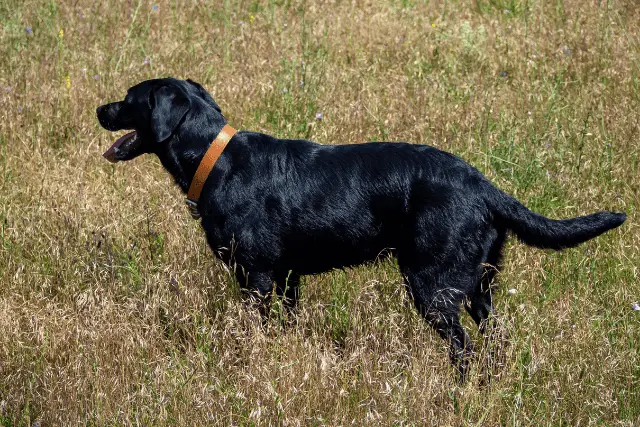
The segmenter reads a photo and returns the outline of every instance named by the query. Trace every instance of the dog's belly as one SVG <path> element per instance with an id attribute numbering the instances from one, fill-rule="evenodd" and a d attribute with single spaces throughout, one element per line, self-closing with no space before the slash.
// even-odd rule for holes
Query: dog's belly
<path id="1" fill-rule="evenodd" d="M 214 227 L 208 230 L 209 243 L 218 258 L 230 266 L 241 266 L 244 270 L 273 271 L 285 272 L 292 271 L 303 275 L 320 273 L 339 268 L 350 267 L 377 260 L 393 253 L 398 239 L 398 231 L 365 222 L 349 226 L 321 228 L 296 227 L 283 232 L 282 227 L 269 227 L 264 223 L 250 227 L 221 230 Z"/>
<path id="2" fill-rule="evenodd" d="M 377 260 L 393 253 L 394 249 L 390 241 L 386 241 L 380 237 L 372 239 L 362 239 L 351 242 L 346 242 L 334 236 L 329 236 L 334 238 L 311 239 L 299 242 L 283 249 L 283 256 L 278 260 L 283 270 L 291 270 L 301 274 L 315 274 L 325 272 L 333 269 L 350 267 Z"/>

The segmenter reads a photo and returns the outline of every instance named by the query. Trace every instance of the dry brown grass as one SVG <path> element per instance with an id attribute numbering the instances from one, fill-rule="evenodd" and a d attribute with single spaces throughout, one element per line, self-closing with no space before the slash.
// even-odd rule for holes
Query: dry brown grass
<path id="1" fill-rule="evenodd" d="M 639 299 L 640 232 L 637 223 L 639 160 L 638 138 L 640 10 L 634 0 L 321 1 L 185 2 L 3 1 L 0 5 L 0 416 L 1 425 L 55 424 L 390 425 L 640 424 L 640 314 L 630 308 Z M 487 390 L 478 387 L 478 368 L 467 385 L 457 387 L 442 343 L 407 305 L 393 262 L 306 278 L 301 312 L 295 327 L 259 329 L 257 315 L 239 302 L 236 284 L 213 257 L 198 226 L 188 215 L 179 193 L 156 159 L 149 157 L 113 167 L 100 157 L 112 137 L 97 126 L 94 107 L 122 97 L 126 88 L 145 78 L 168 75 L 195 79 L 210 90 L 234 126 L 289 137 L 307 137 L 323 143 L 356 143 L 369 139 L 433 144 L 462 156 L 532 208 L 551 217 L 573 216 L 598 209 L 625 209 L 630 218 L 623 228 L 560 255 L 510 244 L 501 286 L 519 290 L 513 297 L 500 290 L 497 300 L 502 326 L 511 336 L 502 373 Z"/>

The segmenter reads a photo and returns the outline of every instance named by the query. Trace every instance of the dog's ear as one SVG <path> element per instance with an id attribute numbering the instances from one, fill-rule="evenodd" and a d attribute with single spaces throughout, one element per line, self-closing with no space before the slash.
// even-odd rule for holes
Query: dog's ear
<path id="1" fill-rule="evenodd" d="M 156 89 L 151 92 L 149 101 L 151 109 L 151 129 L 156 141 L 160 142 L 170 137 L 190 109 L 190 101 L 186 93 L 180 88 L 172 85 L 168 85 Z"/>
<path id="2" fill-rule="evenodd" d="M 221 115 L 222 113 L 221 109 L 215 101 L 202 85 L 190 79 L 185 80 L 197 89 L 202 97 L 208 101 Z"/>

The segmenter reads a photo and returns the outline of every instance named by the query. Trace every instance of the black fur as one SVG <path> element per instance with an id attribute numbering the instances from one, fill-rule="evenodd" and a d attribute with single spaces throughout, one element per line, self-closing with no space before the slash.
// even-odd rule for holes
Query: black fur
<path id="1" fill-rule="evenodd" d="M 464 377 L 472 345 L 458 318 L 461 303 L 481 328 L 493 310 L 490 284 L 499 266 L 503 243 L 509 230 L 526 243 L 543 248 L 561 249 L 579 244 L 625 222 L 625 214 L 604 212 L 567 220 L 553 220 L 531 212 L 517 200 L 492 186 L 480 172 L 455 156 L 432 147 L 402 143 L 370 143 L 328 146 L 302 140 L 283 140 L 259 133 L 240 131 L 229 143 L 205 184 L 198 207 L 208 242 L 216 255 L 235 270 L 240 285 L 268 301 L 275 281 L 277 291 L 292 308 L 297 301 L 299 277 L 374 260 L 385 251 L 395 254 L 416 308 L 441 336 L 451 342 L 451 358 Z M 127 161 L 143 153 L 155 153 L 185 193 L 196 169 L 210 143 L 226 123 L 217 104 L 201 86 L 189 80 L 162 79 L 146 81 L 130 89 L 124 101 L 97 108 L 100 124 L 108 130 L 135 129 L 139 138 L 117 150 L 116 159 Z"/>

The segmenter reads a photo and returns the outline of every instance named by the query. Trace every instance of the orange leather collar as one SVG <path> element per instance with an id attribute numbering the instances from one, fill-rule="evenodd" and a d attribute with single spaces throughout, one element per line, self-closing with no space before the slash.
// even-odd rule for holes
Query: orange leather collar
<path id="1" fill-rule="evenodd" d="M 197 204 L 203 187 L 209 175 L 215 164 L 231 139 L 238 131 L 226 124 L 213 141 L 205 154 L 198 167 L 191 183 L 186 200 L 187 205 L 191 214 L 194 219 L 200 218 L 200 214 L 198 211 Z"/>

